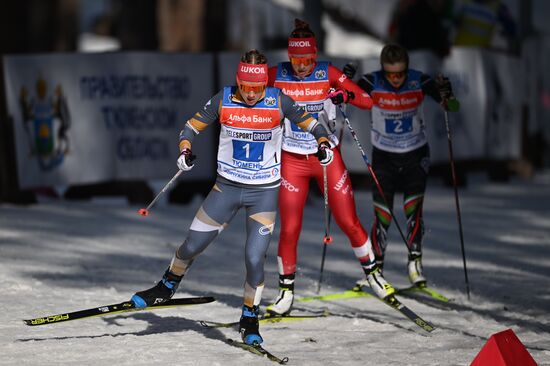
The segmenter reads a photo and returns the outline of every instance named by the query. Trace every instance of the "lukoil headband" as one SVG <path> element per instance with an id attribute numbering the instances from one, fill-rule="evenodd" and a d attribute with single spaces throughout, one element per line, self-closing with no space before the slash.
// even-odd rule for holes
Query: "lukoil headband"
<path id="1" fill-rule="evenodd" d="M 317 54 L 316 40 L 314 37 L 302 38 L 296 38 L 288 37 L 288 54 L 298 55 L 313 54 Z"/>
<path id="2" fill-rule="evenodd" d="M 268 69 L 267 64 L 251 64 L 241 61 L 238 66 L 238 68 L 236 76 L 239 81 L 252 82 L 260 82 L 267 83 L 268 79 Z"/>

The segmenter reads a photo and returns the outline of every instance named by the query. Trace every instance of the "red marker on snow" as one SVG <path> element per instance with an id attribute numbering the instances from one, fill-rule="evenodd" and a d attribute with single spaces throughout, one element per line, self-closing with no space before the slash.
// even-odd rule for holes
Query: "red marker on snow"
<path id="1" fill-rule="evenodd" d="M 142 207 L 139 211 L 138 209 L 138 213 L 142 216 L 148 216 L 149 213 L 147 209 L 143 208 Z"/>

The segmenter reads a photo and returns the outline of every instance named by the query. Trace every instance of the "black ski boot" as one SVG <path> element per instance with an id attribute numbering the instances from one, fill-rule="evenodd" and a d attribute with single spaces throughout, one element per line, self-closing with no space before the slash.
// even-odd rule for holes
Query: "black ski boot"
<path id="1" fill-rule="evenodd" d="M 240 319 L 239 329 L 243 342 L 249 345 L 257 345 L 262 344 L 263 340 L 259 333 L 259 327 L 258 316 L 259 310 L 258 306 L 249 307 L 243 304 L 242 315 Z"/>
<path id="2" fill-rule="evenodd" d="M 136 308 L 142 308 L 162 303 L 172 298 L 183 276 L 178 276 L 172 273 L 167 269 L 163 276 L 162 280 L 158 282 L 156 286 L 146 290 L 138 292 L 132 296 L 131 301 L 133 301 Z"/>

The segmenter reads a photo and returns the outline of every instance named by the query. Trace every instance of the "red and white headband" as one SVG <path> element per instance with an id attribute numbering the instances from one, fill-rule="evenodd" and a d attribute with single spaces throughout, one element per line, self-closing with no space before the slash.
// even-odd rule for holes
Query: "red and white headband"
<path id="1" fill-rule="evenodd" d="M 314 37 L 302 38 L 296 38 L 288 37 L 288 53 L 291 55 L 317 54 L 316 40 Z"/>
<path id="2" fill-rule="evenodd" d="M 239 64 L 236 76 L 238 81 L 253 82 L 260 82 L 267 83 L 268 79 L 268 68 L 267 64 L 252 64 L 246 63 L 241 61 Z"/>

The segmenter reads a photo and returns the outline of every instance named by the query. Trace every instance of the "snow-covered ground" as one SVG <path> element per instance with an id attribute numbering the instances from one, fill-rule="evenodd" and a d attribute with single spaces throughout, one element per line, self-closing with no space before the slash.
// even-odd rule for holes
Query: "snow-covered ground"
<path id="1" fill-rule="evenodd" d="M 201 200 L 197 197 L 189 206 L 156 206 L 147 219 L 137 215 L 138 208 L 117 202 L 76 202 L 52 201 L 30 206 L 0 205 L 0 365 L 7 365 L 271 365 L 271 361 L 225 344 L 223 336 L 238 337 L 236 330 L 230 328 L 210 329 L 202 327 L 196 320 L 237 321 L 240 314 L 244 276 L 243 242 L 244 238 L 244 214 L 236 215 L 232 225 L 197 259 L 178 292 L 177 297 L 212 295 L 217 301 L 209 304 L 148 312 L 137 312 L 36 327 L 24 326 L 22 319 L 77 310 L 127 300 L 136 291 L 149 287 L 158 280 L 180 243 Z M 430 180 L 425 207 L 426 226 L 424 265 L 432 286 L 454 300 L 448 311 L 403 297 L 402 301 L 438 328 L 431 334 L 425 333 L 397 312 L 372 297 L 324 302 L 296 303 L 296 314 L 328 308 L 334 315 L 324 318 L 261 326 L 265 347 L 277 355 L 288 356 L 292 365 L 469 365 L 491 334 L 512 328 L 539 365 L 550 365 L 550 176 L 547 172 L 530 182 L 490 183 L 481 177 L 471 180 L 468 187 L 460 192 L 471 299 L 467 299 L 456 217 L 453 190 Z M 299 272 L 296 285 L 298 296 L 315 295 L 319 273 L 323 227 L 322 200 L 314 199 L 306 209 L 306 220 L 299 251 Z M 328 250 L 322 294 L 349 289 L 361 276 L 361 271 L 345 238 L 338 229 L 333 228 L 334 243 Z M 385 274 L 397 286 L 406 286 L 406 251 L 394 227 L 391 231 Z M 267 259 L 263 306 L 277 295 L 276 249 L 278 236 L 277 231 Z M 365 224 L 372 222 L 370 191 L 355 192 L 360 217 Z"/>

